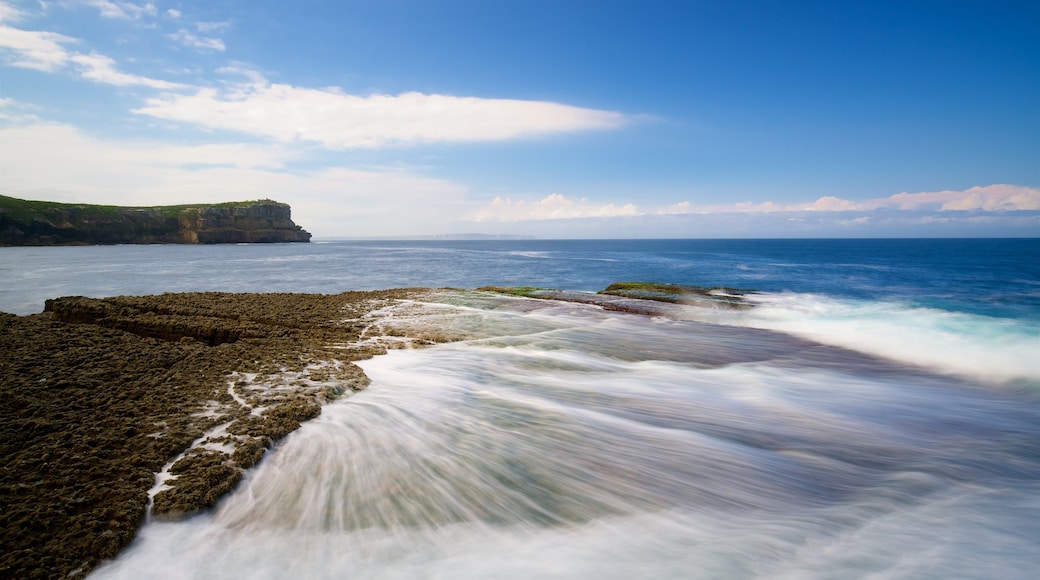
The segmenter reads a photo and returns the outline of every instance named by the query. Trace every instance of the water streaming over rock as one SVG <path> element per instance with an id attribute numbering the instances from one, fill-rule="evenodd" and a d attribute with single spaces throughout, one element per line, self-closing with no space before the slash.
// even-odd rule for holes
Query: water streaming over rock
<path id="1" fill-rule="evenodd" d="M 187 521 L 150 523 L 130 549 L 91 578 L 819 578 L 1029 577 L 1040 529 L 1040 407 L 1034 376 L 980 382 L 952 366 L 940 372 L 777 332 L 755 328 L 750 314 L 723 327 L 694 320 L 718 315 L 690 309 L 682 316 L 656 317 L 608 312 L 594 306 L 451 292 L 438 304 L 404 304 L 388 312 L 379 330 L 407 334 L 433 329 L 458 341 L 418 350 L 402 349 L 362 363 L 373 383 L 367 390 L 326 407 L 322 415 L 285 439 L 214 512 Z"/>

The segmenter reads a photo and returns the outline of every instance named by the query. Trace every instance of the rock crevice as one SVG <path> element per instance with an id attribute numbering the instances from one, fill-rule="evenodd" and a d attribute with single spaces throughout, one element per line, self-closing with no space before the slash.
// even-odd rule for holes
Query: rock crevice
<path id="1" fill-rule="evenodd" d="M 210 507 L 277 441 L 320 413 L 322 404 L 365 387 L 369 380 L 353 362 L 386 352 L 386 347 L 362 335 L 379 309 L 420 293 L 416 289 L 335 294 L 267 294 L 193 293 L 99 299 L 72 297 L 50 300 L 44 313 L 24 317 L 0 313 L 0 503 L 4 508 L 0 537 L 0 578 L 82 578 L 102 560 L 114 557 L 133 537 L 149 506 L 156 517 L 174 517 Z"/>

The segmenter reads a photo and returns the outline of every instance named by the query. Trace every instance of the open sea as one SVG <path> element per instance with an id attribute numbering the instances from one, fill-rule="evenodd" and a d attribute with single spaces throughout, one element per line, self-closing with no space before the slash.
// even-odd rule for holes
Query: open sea
<path id="1" fill-rule="evenodd" d="M 756 289 L 746 310 L 670 305 L 658 317 L 609 311 L 593 305 L 464 292 L 443 292 L 427 302 L 391 306 L 383 319 L 399 333 L 435 324 L 463 340 L 422 349 L 403 349 L 360 363 L 373 382 L 368 389 L 324 407 L 323 414 L 286 438 L 212 511 L 181 522 L 147 522 L 132 545 L 90 578 L 276 579 L 779 578 L 1036 578 L 1040 552 L 1040 239 L 895 240 L 341 241 L 280 245 L 0 248 L 0 310 L 21 314 L 40 312 L 45 298 L 69 295 L 104 296 L 178 291 L 323 292 L 401 287 L 528 286 L 594 292 L 620 280 Z"/>

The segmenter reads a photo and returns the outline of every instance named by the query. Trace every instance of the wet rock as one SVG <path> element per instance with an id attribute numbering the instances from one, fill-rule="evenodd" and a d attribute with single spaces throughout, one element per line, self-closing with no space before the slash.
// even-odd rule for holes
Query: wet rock
<path id="1" fill-rule="evenodd" d="M 237 465 L 246 469 L 254 465 L 259 462 L 267 448 L 257 439 L 252 439 L 237 446 L 232 456 L 232 461 Z"/>
<path id="2" fill-rule="evenodd" d="M 229 463 L 227 454 L 213 451 L 202 451 L 190 454 L 174 464 L 170 471 L 176 476 L 175 485 L 155 495 L 153 506 L 153 513 L 158 516 L 177 516 L 194 512 L 212 506 L 220 496 L 232 489 L 242 477 L 242 471 Z"/>
<path id="3" fill-rule="evenodd" d="M 170 515 L 208 508 L 240 480 L 243 471 L 260 461 L 266 448 L 321 411 L 321 403 L 366 386 L 368 378 L 351 362 L 385 352 L 385 347 L 361 341 L 366 315 L 395 301 L 417 296 L 419 289 L 329 295 L 196 293 L 97 299 L 72 296 L 48 301 L 45 313 L 25 317 L 0 313 L 0 495 L 4 524 L 0 529 L 0 578 L 82 578 L 103 559 L 114 557 L 133 537 L 144 516 L 155 474 L 178 455 L 187 452 L 171 469 L 171 487 L 155 496 L 153 512 Z M 190 449 L 210 431 L 226 423 L 227 435 L 213 443 L 229 446 L 225 451 Z"/>

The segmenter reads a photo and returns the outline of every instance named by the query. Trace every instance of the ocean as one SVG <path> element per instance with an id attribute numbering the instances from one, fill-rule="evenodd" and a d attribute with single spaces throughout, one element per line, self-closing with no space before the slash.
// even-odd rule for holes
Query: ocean
<path id="1" fill-rule="evenodd" d="M 902 240 L 338 241 L 287 245 L 0 248 L 0 310 L 22 314 L 41 311 L 45 298 L 66 295 L 101 296 L 199 290 L 333 292 L 396 287 L 475 288 L 488 285 L 538 287 L 590 293 L 622 280 L 752 289 L 747 310 L 669 304 L 657 317 L 605 310 L 595 305 L 446 290 L 425 301 L 389 307 L 381 325 L 399 334 L 436 324 L 461 340 L 426 348 L 403 349 L 360 363 L 373 382 L 368 389 L 324 407 L 323 414 L 286 438 L 213 511 L 181 522 L 148 522 L 121 557 L 96 569 L 94 578 L 1033 578 L 1040 559 L 1040 254 L 1040 239 Z"/>

